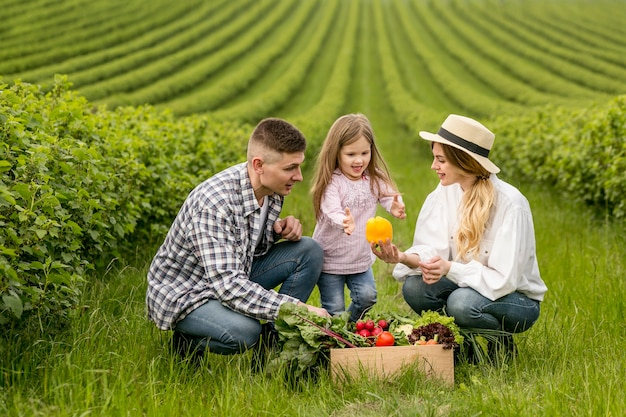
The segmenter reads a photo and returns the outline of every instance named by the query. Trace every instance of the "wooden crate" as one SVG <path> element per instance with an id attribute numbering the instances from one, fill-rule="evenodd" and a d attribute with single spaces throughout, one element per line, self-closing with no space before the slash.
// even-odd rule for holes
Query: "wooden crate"
<path id="1" fill-rule="evenodd" d="M 442 345 L 420 345 L 416 346 L 401 346 L 330 349 L 330 368 L 332 380 L 340 382 L 348 377 L 357 379 L 363 372 L 380 377 L 387 378 L 411 366 L 417 366 L 428 377 L 438 378 L 449 386 L 454 386 L 454 358 L 452 349 L 443 349 Z"/>

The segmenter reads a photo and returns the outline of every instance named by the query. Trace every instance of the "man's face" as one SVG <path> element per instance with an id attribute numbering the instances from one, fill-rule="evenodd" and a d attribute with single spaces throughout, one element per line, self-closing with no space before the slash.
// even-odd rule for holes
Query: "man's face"
<path id="1" fill-rule="evenodd" d="M 291 191 L 295 183 L 302 182 L 303 178 L 301 170 L 301 166 L 305 158 L 304 152 L 298 152 L 294 153 L 283 153 L 281 158 L 274 162 L 270 163 L 264 162 L 262 166 L 262 172 L 259 177 L 262 185 L 268 195 L 275 193 L 282 196 L 288 195 Z"/>

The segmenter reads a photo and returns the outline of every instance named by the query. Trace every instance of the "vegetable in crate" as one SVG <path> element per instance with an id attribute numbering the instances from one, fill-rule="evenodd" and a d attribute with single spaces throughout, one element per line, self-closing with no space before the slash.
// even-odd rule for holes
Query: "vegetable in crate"
<path id="1" fill-rule="evenodd" d="M 354 323 L 353 331 L 369 341 L 370 345 L 376 346 L 391 345 L 407 345 L 408 343 L 405 332 L 400 328 L 400 324 L 413 323 L 411 319 L 401 317 L 393 313 L 384 313 L 376 317 L 367 315 Z M 389 333 L 394 340 L 389 344 L 389 335 L 383 336 L 384 341 L 379 342 L 379 336 L 384 333 Z M 412 328 L 411 324 L 407 324 L 410 326 L 409 333 Z"/>
<path id="2" fill-rule="evenodd" d="M 457 345 L 454 338 L 454 335 L 448 327 L 440 323 L 429 323 L 431 324 L 424 325 L 414 329 L 408 337 L 409 343 L 414 344 L 442 344 L 444 349 L 449 349 Z"/>
<path id="3" fill-rule="evenodd" d="M 411 332 L 407 334 L 407 338 L 410 344 L 414 344 L 423 338 L 427 341 L 436 337 L 438 342 L 444 345 L 444 348 L 451 348 L 463 343 L 464 338 L 461 334 L 460 328 L 455 323 L 453 317 L 447 316 L 434 311 L 424 311 L 415 323 Z"/>
<path id="4" fill-rule="evenodd" d="M 296 376 L 300 376 L 306 373 L 309 369 L 321 366 L 328 361 L 330 348 L 358 347 L 371 346 L 366 339 L 357 335 L 348 329 L 348 313 L 329 318 L 320 316 L 311 312 L 305 307 L 290 303 L 286 303 L 281 306 L 277 319 L 274 324 L 279 336 L 279 345 L 281 349 L 269 363 L 266 369 L 267 373 L 273 373 L 282 366 L 286 367 Z"/>
<path id="5" fill-rule="evenodd" d="M 376 337 L 375 346 L 379 347 L 388 346 L 394 346 L 395 342 L 395 338 L 394 338 L 393 334 L 387 331 L 384 331 L 381 333 Z"/>

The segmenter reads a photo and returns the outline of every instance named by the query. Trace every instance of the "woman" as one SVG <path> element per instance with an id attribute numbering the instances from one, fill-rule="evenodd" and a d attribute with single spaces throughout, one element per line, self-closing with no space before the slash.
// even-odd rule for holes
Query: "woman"
<path id="1" fill-rule="evenodd" d="M 412 247 L 403 252 L 389 241 L 371 244 L 373 253 L 385 262 L 397 264 L 393 272 L 395 279 L 404 280 L 403 297 L 417 314 L 427 310 L 442 311 L 454 318 L 461 328 L 500 330 L 509 334 L 505 339 L 512 345 L 510 334 L 526 331 L 536 322 L 540 312 L 540 304 L 547 290 L 538 268 L 532 215 L 527 199 L 513 186 L 495 176 L 501 170 L 487 158 L 496 136 L 484 126 L 473 119 L 457 115 L 449 115 L 436 134 L 421 131 L 419 136 L 430 142 L 434 158 L 431 167 L 439 177 L 440 183 L 426 199 L 417 220 Z"/>

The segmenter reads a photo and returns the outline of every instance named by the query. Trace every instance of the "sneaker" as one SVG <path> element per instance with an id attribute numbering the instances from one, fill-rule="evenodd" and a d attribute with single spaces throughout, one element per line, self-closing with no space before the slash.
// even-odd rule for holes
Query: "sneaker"
<path id="1" fill-rule="evenodd" d="M 278 348 L 279 340 L 279 335 L 272 322 L 267 322 L 262 325 L 262 329 L 260 337 L 260 344 L 266 348 L 272 350 Z"/>
<path id="2" fill-rule="evenodd" d="M 252 369 L 256 372 L 260 372 L 264 370 L 271 354 L 277 350 L 279 345 L 279 338 L 278 331 L 274 328 L 273 323 L 268 322 L 263 324 L 259 340 L 253 347 Z"/>
<path id="3" fill-rule="evenodd" d="M 477 364 L 480 360 L 481 355 L 476 353 L 476 346 L 470 341 L 466 340 L 462 345 L 458 345 L 454 346 L 453 350 L 454 356 L 454 364 L 457 365 L 461 363 Z"/>
<path id="4" fill-rule="evenodd" d="M 507 362 L 516 358 L 517 354 L 517 347 L 511 334 L 507 334 L 503 335 L 500 335 L 495 338 L 495 340 L 490 340 L 488 344 L 488 355 L 491 360 L 496 363 Z"/>
<path id="5" fill-rule="evenodd" d="M 174 331 L 171 341 L 171 345 L 174 352 L 184 359 L 191 359 L 195 363 L 200 361 L 204 354 L 204 350 L 197 344 L 192 337 L 184 333 L 178 331 Z"/>

